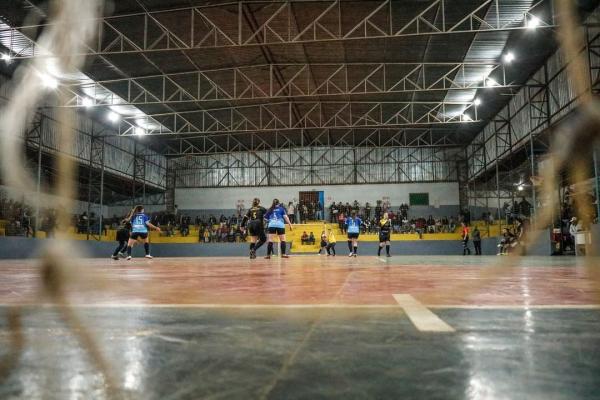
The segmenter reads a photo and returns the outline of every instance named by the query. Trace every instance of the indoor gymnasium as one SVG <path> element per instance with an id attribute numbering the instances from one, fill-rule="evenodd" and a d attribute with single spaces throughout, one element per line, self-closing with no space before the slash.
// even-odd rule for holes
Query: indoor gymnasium
<path id="1" fill-rule="evenodd" d="M 600 399 L 600 174 L 600 11 L 595 0 L 4 0 L 0 2 L 0 399 L 396 399 L 545 400 Z"/>

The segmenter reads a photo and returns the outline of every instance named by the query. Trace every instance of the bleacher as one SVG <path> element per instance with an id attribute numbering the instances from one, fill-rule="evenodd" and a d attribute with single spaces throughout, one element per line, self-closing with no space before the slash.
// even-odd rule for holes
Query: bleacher
<path id="1" fill-rule="evenodd" d="M 294 253 L 317 253 L 319 249 L 321 231 L 332 229 L 338 242 L 345 246 L 346 234 L 342 233 L 338 225 L 321 221 L 310 221 L 302 224 L 295 224 L 293 232 L 287 231 L 287 241 L 292 243 Z M 181 244 L 185 243 L 189 244 L 200 243 L 199 236 L 199 229 L 194 225 L 190 225 L 190 234 L 184 238 L 177 229 L 173 236 L 168 236 L 163 232 L 150 231 L 150 242 L 155 243 Z M 455 231 L 451 233 L 424 233 L 421 238 L 415 233 L 404 234 L 396 233 L 392 234 L 391 241 L 448 240 L 460 241 L 460 226 Z M 68 229 L 68 238 L 76 240 L 98 240 L 104 242 L 115 242 L 116 230 L 110 229 L 103 235 L 89 235 L 85 233 L 77 233 L 75 226 Z M 501 221 L 496 221 L 493 225 L 489 225 L 482 221 L 472 221 L 471 227 L 477 225 L 480 229 L 482 238 L 501 236 L 502 227 Z M 378 233 L 365 233 L 360 235 L 360 242 L 378 242 Z M 306 231 L 309 235 L 312 231 L 316 239 L 315 244 L 301 244 L 301 236 Z M 15 234 L 8 231 L 7 221 L 0 219 L 0 236 Z M 46 233 L 38 230 L 36 237 L 42 239 L 46 238 Z"/>

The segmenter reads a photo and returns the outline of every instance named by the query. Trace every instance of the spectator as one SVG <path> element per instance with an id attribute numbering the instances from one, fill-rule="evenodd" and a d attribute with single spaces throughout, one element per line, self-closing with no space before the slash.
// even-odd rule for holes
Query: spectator
<path id="1" fill-rule="evenodd" d="M 295 212 L 296 212 L 294 204 L 290 201 L 288 205 L 287 213 L 291 223 L 294 224 L 295 222 Z"/>
<path id="2" fill-rule="evenodd" d="M 316 240 L 313 232 L 311 231 L 309 235 L 307 244 L 309 244 L 314 245 L 316 242 Z"/>
<path id="3" fill-rule="evenodd" d="M 305 230 L 301 236 L 301 244 L 303 245 L 308 244 L 308 235 L 306 231 Z"/>
<path id="4" fill-rule="evenodd" d="M 522 216 L 527 217 L 527 218 L 531 216 L 531 208 L 532 208 L 531 204 L 527 201 L 525 197 L 523 197 L 521 202 L 519 204 L 519 211 Z"/>
<path id="5" fill-rule="evenodd" d="M 481 235 L 479 230 L 477 226 L 475 226 L 472 232 L 472 238 L 474 246 L 475 251 L 475 255 L 481 255 Z"/>
<path id="6" fill-rule="evenodd" d="M 502 239 L 499 245 L 498 244 L 499 250 L 498 256 L 499 255 L 507 255 L 510 248 L 514 241 L 514 234 L 511 232 L 509 228 L 504 228 L 503 230 L 503 234 Z"/>

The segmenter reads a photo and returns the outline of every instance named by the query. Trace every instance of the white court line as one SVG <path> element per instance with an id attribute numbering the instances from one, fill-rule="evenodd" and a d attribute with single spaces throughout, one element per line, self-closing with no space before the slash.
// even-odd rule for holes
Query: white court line
<path id="1" fill-rule="evenodd" d="M 412 296 L 408 294 L 393 294 L 394 298 L 407 315 L 411 321 L 419 331 L 426 332 L 454 332 L 454 329 Z"/>

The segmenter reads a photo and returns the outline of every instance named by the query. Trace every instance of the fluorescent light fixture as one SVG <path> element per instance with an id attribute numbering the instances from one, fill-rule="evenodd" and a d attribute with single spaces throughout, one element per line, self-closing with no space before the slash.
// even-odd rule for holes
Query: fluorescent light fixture
<path id="1" fill-rule="evenodd" d="M 82 105 L 87 108 L 93 107 L 94 103 L 92 99 L 88 97 L 84 97 L 82 100 Z"/>
<path id="2" fill-rule="evenodd" d="M 11 55 L 7 53 L 5 53 L 1 55 L 1 59 L 7 63 L 11 63 L 10 62 L 12 59 Z"/>
<path id="3" fill-rule="evenodd" d="M 107 114 L 107 119 L 111 122 L 116 122 L 120 120 L 120 115 L 115 112 L 111 111 Z"/>
<path id="4" fill-rule="evenodd" d="M 527 28 L 531 30 L 536 29 L 541 23 L 540 19 L 534 16 L 531 16 L 527 22 Z"/>
<path id="5" fill-rule="evenodd" d="M 522 185 L 520 185 L 517 187 L 518 191 L 523 191 L 524 190 L 524 186 Z"/>
<path id="6" fill-rule="evenodd" d="M 135 127 L 134 130 L 134 134 L 138 136 L 141 136 L 146 134 L 146 130 L 140 127 Z"/>
<path id="7" fill-rule="evenodd" d="M 503 59 L 504 63 L 508 64 L 515 60 L 515 57 L 513 53 L 511 52 L 506 52 L 508 53 L 504 54 Z"/>
<path id="8" fill-rule="evenodd" d="M 475 98 L 474 100 L 474 104 L 477 106 L 481 105 L 482 101 L 478 98 Z"/>
<path id="9" fill-rule="evenodd" d="M 470 115 L 466 114 L 462 114 L 462 120 L 465 121 L 472 121 L 472 117 L 471 119 Z"/>

